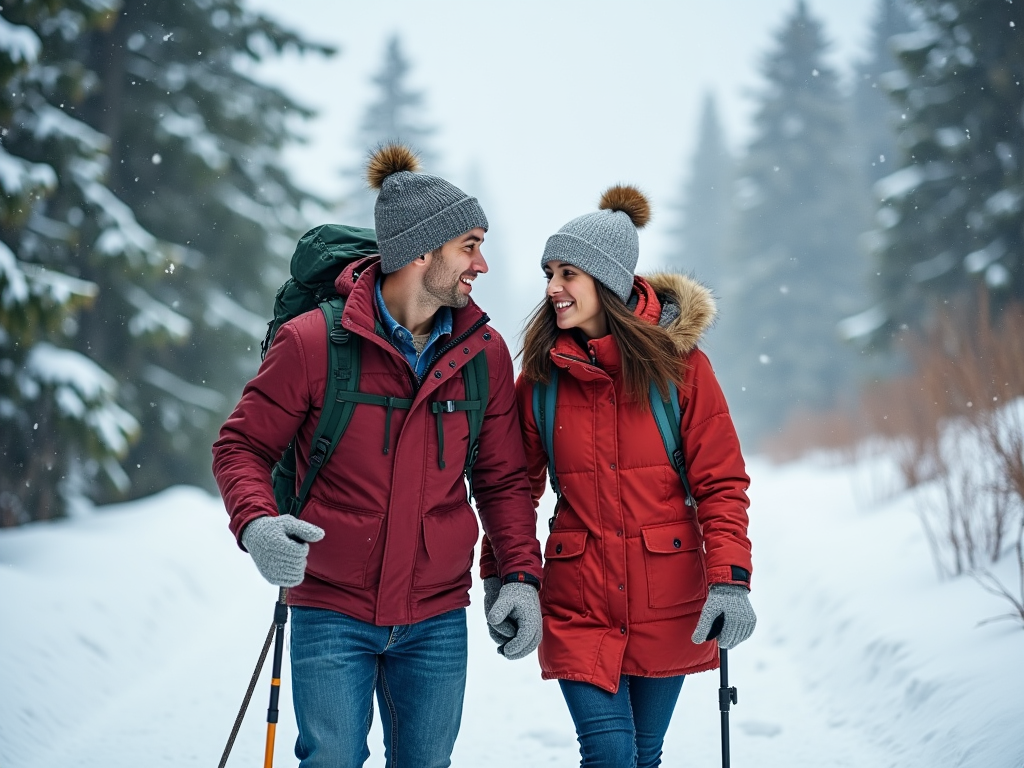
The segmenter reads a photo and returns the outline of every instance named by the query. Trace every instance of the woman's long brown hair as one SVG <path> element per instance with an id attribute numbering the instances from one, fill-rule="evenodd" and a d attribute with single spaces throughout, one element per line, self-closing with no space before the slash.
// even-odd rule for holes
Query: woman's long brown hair
<path id="1" fill-rule="evenodd" d="M 662 398 L 667 398 L 669 381 L 683 387 L 684 367 L 674 343 L 666 330 L 635 316 L 621 299 L 600 282 L 595 280 L 597 293 L 606 316 L 610 333 L 615 339 L 621 353 L 625 390 L 628 398 L 646 409 L 648 405 L 648 390 L 652 380 L 656 383 Z M 522 371 L 528 381 L 546 383 L 550 382 L 551 352 L 560 331 L 557 326 L 554 306 L 546 297 L 532 315 L 523 334 Z"/>

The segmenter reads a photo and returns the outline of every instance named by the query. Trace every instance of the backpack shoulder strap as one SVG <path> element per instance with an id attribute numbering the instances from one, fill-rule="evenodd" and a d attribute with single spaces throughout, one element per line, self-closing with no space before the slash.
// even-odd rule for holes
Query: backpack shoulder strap
<path id="1" fill-rule="evenodd" d="M 673 382 L 669 382 L 668 400 L 663 400 L 655 383 L 651 382 L 649 390 L 650 406 L 661 436 L 667 454 L 683 485 L 686 496 L 686 504 L 695 510 L 697 506 L 688 480 L 681 441 L 681 415 L 677 387 Z"/>
<path id="2" fill-rule="evenodd" d="M 471 500 L 474 494 L 472 472 L 479 453 L 479 438 L 482 428 L 489 396 L 489 369 L 485 350 L 481 351 L 470 360 L 463 369 L 463 377 L 466 401 L 480 403 L 479 407 L 466 411 L 469 428 L 468 448 L 464 468 L 466 478 L 468 485 L 468 495 Z"/>
<path id="3" fill-rule="evenodd" d="M 561 490 L 556 476 L 553 445 L 554 427 L 557 400 L 558 380 L 558 368 L 552 364 L 549 383 L 535 382 L 533 388 L 533 414 L 548 462 L 548 476 L 551 486 L 557 497 L 561 498 Z"/>
<path id="4" fill-rule="evenodd" d="M 310 463 L 297 497 L 292 514 L 299 515 L 315 477 L 333 453 L 349 424 L 356 403 L 339 398 L 339 392 L 351 393 L 357 391 L 360 373 L 359 339 L 343 328 L 341 324 L 345 301 L 339 296 L 319 304 L 327 323 L 329 359 L 323 406 L 312 440 L 310 452 Z"/>

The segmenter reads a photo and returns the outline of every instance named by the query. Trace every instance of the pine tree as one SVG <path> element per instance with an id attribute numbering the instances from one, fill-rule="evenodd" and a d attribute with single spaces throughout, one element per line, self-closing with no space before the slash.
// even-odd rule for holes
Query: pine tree
<path id="1" fill-rule="evenodd" d="M 422 91 L 412 90 L 407 81 L 411 65 L 403 53 L 400 39 L 396 34 L 388 40 L 381 69 L 371 80 L 379 89 L 376 99 L 368 107 L 362 119 L 356 139 L 356 145 L 360 158 L 364 159 L 375 147 L 388 142 L 400 142 L 408 145 L 416 152 L 425 171 L 436 172 L 437 155 L 432 151 L 429 141 L 436 130 L 424 123 L 422 114 L 424 95 Z M 342 213 L 345 223 L 373 228 L 373 212 L 376 194 L 366 186 L 364 166 L 361 161 L 357 166 L 345 170 L 344 175 L 350 179 L 350 190 Z"/>
<path id="2" fill-rule="evenodd" d="M 141 423 L 141 434 L 124 465 L 132 496 L 147 494 L 176 483 L 211 484 L 209 446 L 246 380 L 254 373 L 276 288 L 284 281 L 295 240 L 308 226 L 302 208 L 321 202 L 296 187 L 280 164 L 280 150 L 295 138 L 292 120 L 312 115 L 283 93 L 254 79 L 251 64 L 288 49 L 329 55 L 331 49 L 308 42 L 234 0 L 124 0 L 108 25 L 93 31 L 79 53 L 102 82 L 82 109 L 85 119 L 111 140 L 110 188 L 129 203 L 139 222 L 161 239 L 178 244 L 175 257 L 146 284 L 121 271 L 111 260 L 93 259 L 82 266 L 81 276 L 105 287 L 91 310 L 83 315 L 77 345 L 126 384 L 125 405 Z"/>
<path id="3" fill-rule="evenodd" d="M 97 0 L 40 1 L 5 5 L 0 21 L 0 140 L 0 476 L 0 526 L 59 516 L 104 478 L 116 485 L 124 479 L 118 462 L 139 430 L 138 422 L 119 405 L 119 381 L 89 357 L 73 350 L 80 329 L 75 313 L 104 293 L 100 284 L 79 278 L 80 264 L 90 260 L 103 260 L 122 273 L 132 273 L 166 261 L 174 251 L 140 226 L 129 209 L 107 186 L 109 140 L 76 117 L 76 108 L 99 80 L 74 55 L 86 30 L 110 22 L 116 3 Z"/>
<path id="4" fill-rule="evenodd" d="M 697 278 L 717 290 L 722 274 L 728 235 L 731 224 L 731 194 L 733 178 L 733 162 L 725 142 L 723 129 L 719 120 L 714 96 L 708 92 L 703 101 L 697 147 L 691 159 L 689 176 L 685 187 L 678 226 L 669 233 L 674 247 L 667 260 L 674 268 L 694 273 Z"/>
<path id="5" fill-rule="evenodd" d="M 895 36 L 909 33 L 913 27 L 902 0 L 878 0 L 869 46 L 868 57 L 857 66 L 853 98 L 853 135 L 858 147 L 858 168 L 869 185 L 892 172 L 901 162 L 896 142 L 900 111 L 889 96 L 885 86 L 885 76 L 900 67 L 890 43 Z"/>
<path id="6" fill-rule="evenodd" d="M 1024 4 L 1005 0 L 918 0 L 915 4 L 924 20 L 920 30 L 897 38 L 894 45 L 903 69 L 887 82 L 901 109 L 900 145 L 907 160 L 903 168 L 877 182 L 876 191 L 882 202 L 877 217 L 880 227 L 875 234 L 884 324 L 879 337 L 926 321 L 933 306 L 950 301 L 970 302 L 979 285 L 987 286 L 996 308 L 1009 299 L 1024 299 L 1024 129 Z"/>
<path id="7" fill-rule="evenodd" d="M 795 407 L 814 409 L 827 407 L 854 382 L 856 355 L 837 338 L 836 322 L 862 305 L 862 263 L 856 245 L 860 217 L 846 129 L 847 109 L 839 90 L 836 73 L 824 62 L 826 43 L 821 26 L 801 0 L 777 36 L 775 49 L 766 57 L 763 68 L 766 85 L 761 92 L 755 119 L 755 136 L 743 159 L 736 184 L 737 238 L 730 252 L 727 278 L 722 285 L 722 353 L 715 358 L 741 431 L 748 438 L 758 438 L 779 425 Z"/>

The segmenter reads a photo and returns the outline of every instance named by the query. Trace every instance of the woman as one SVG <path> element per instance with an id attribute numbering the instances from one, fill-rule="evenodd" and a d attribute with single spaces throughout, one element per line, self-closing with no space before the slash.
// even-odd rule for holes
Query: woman
<path id="1" fill-rule="evenodd" d="M 560 494 L 546 547 L 542 590 L 543 634 L 539 655 L 544 679 L 558 679 L 577 730 L 583 766 L 659 766 L 662 744 L 685 675 L 718 667 L 718 645 L 727 649 L 748 638 L 756 622 L 748 597 L 751 563 L 747 534 L 748 480 L 733 423 L 707 357 L 695 345 L 716 314 L 710 291 L 681 275 L 633 276 L 639 250 L 637 232 L 650 219 L 647 199 L 633 187 L 613 187 L 603 195 L 598 211 L 574 219 L 548 240 L 541 263 L 548 280 L 546 299 L 527 325 L 517 394 L 534 503 L 543 495 L 548 459 L 535 415 L 534 386 L 558 382 L 553 427 L 553 458 Z M 696 508 L 687 505 L 683 481 L 671 462 L 652 411 L 651 392 L 664 399 L 675 391 L 681 411 L 681 447 Z M 485 608 L 492 606 L 501 580 L 487 578 Z M 717 641 L 708 639 L 715 618 L 725 619 Z M 483 576 L 497 574 L 485 546 Z M 513 633 L 500 624 L 491 628 L 496 641 Z"/>

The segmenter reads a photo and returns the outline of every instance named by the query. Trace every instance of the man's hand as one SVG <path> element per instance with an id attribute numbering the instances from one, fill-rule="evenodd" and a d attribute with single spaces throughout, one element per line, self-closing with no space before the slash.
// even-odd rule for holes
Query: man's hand
<path id="1" fill-rule="evenodd" d="M 717 638 L 720 648 L 730 649 L 749 638 L 756 626 L 756 617 L 748 597 L 749 590 L 743 586 L 727 584 L 712 584 L 697 626 L 692 636 L 693 643 L 700 644 L 714 638 L 709 637 L 713 624 L 718 617 L 722 616 L 722 628 Z"/>
<path id="2" fill-rule="evenodd" d="M 248 523 L 241 534 L 242 544 L 249 552 L 262 576 L 272 584 L 281 587 L 292 587 L 301 583 L 304 577 L 309 546 L 308 542 L 319 542 L 324 536 L 324 529 L 289 515 L 259 517 Z"/>
<path id="3" fill-rule="evenodd" d="M 488 577 L 483 580 L 484 594 L 484 605 L 485 617 L 489 614 L 499 595 L 502 586 L 500 577 Z M 498 645 L 502 646 L 515 636 L 517 631 L 515 626 L 507 619 L 496 626 L 492 625 L 488 622 L 488 629 L 490 636 Z"/>
<path id="4" fill-rule="evenodd" d="M 540 643 L 542 632 L 542 622 L 538 590 L 534 586 L 520 582 L 511 582 L 500 586 L 496 599 L 486 614 L 492 637 L 501 636 L 498 650 L 508 659 L 515 660 L 524 657 L 536 649 Z M 505 633 L 511 630 L 512 634 L 506 638 Z M 485 608 L 487 583 L 485 579 Z"/>

